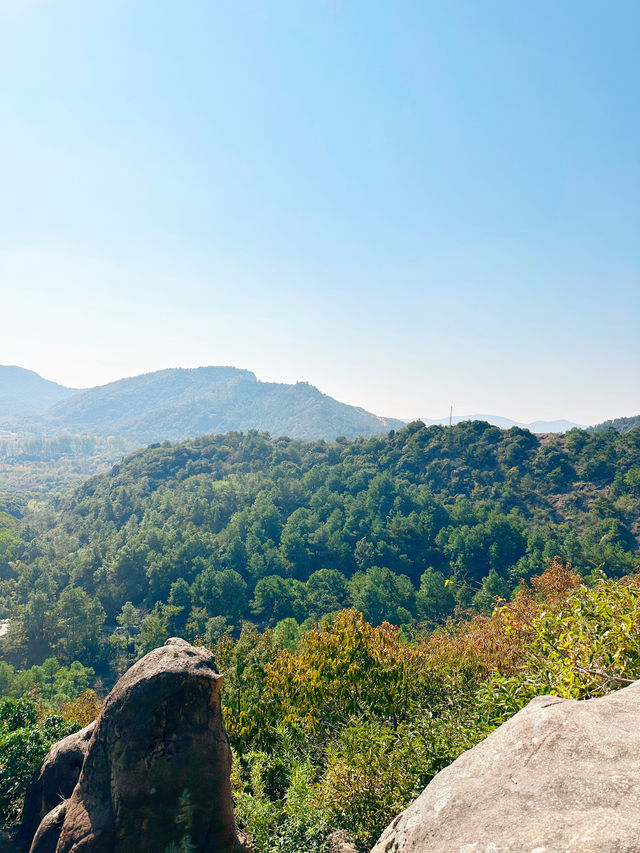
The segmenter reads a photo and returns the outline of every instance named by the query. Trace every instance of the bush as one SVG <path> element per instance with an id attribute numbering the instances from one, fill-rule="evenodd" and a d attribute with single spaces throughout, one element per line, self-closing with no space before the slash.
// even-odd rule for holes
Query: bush
<path id="1" fill-rule="evenodd" d="M 493 722 L 498 725 L 538 695 L 551 693 L 565 698 L 580 699 L 597 697 L 629 684 L 640 677 L 640 579 L 637 575 L 620 581 L 601 578 L 592 589 L 583 584 L 558 607 L 545 609 L 528 622 L 530 636 L 522 651 L 522 673 L 504 675 L 498 671 L 478 691 L 478 701 L 486 706 L 493 707 Z"/>
<path id="2" fill-rule="evenodd" d="M 57 741 L 79 729 L 78 725 L 65 720 L 60 715 L 47 715 L 40 724 L 36 722 L 37 708 L 32 700 L 8 698 L 0 701 L 0 818 L 5 826 L 17 822 L 20 816 L 25 790 L 35 772 L 41 764 L 51 746 Z"/>

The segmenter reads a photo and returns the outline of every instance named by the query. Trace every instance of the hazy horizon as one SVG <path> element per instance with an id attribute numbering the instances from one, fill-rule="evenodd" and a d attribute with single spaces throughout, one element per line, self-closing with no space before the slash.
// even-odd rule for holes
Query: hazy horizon
<path id="1" fill-rule="evenodd" d="M 421 413 L 402 416 L 372 409 L 367 411 L 382 417 L 394 418 L 408 422 L 417 420 L 434 421 L 448 421 L 451 414 L 454 421 L 468 417 L 484 417 L 501 418 L 523 424 L 539 422 L 549 422 L 568 421 L 584 427 L 596 425 L 602 421 L 590 423 L 581 423 L 563 415 L 555 417 L 537 417 L 526 420 L 515 417 L 509 412 L 485 411 L 476 412 L 455 410 L 444 413 Z M 117 377 L 105 383 L 92 384 L 82 387 L 67 385 L 59 380 L 33 368 L 24 368 L 33 371 L 44 379 L 66 387 L 79 393 L 86 390 L 123 379 L 133 378 L 142 374 L 129 374 Z M 170 365 L 157 370 L 188 369 L 215 367 L 235 368 L 241 370 L 247 370 L 255 374 L 258 381 L 265 382 L 280 382 L 259 375 L 249 367 L 239 367 L 235 365 L 197 365 L 185 368 L 175 365 Z M 637 413 L 628 413 L 624 415 L 616 414 L 604 419 L 609 420 L 618 417 L 630 416 Z M 7 364 L 0 364 L 0 368 L 5 367 L 24 367 L 23 365 Z M 350 405 L 358 405 L 347 399 L 338 401 Z M 317 389 L 322 393 L 328 393 L 321 388 Z M 297 381 L 308 382 L 303 379 Z"/>
<path id="2" fill-rule="evenodd" d="M 339 0 L 170 4 L 66 0 L 0 0 L 0 106 L 5 130 L 0 139 L 0 284 L 5 325 L 0 343 L 0 363 L 17 364 L 70 387 L 87 387 L 171 366 L 233 365 L 250 369 L 263 381 L 309 382 L 336 399 L 391 418 L 445 418 L 451 404 L 458 413 L 487 412 L 525 422 L 562 418 L 586 425 L 640 412 L 640 112 L 633 108 L 640 66 L 636 47 L 640 5 L 623 0 L 610 7 L 594 0 L 524 5 L 505 1 L 343 3 Z"/>

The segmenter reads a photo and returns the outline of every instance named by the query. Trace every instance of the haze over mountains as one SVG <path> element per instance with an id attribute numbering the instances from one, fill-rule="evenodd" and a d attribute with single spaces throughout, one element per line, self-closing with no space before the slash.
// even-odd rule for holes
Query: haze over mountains
<path id="1" fill-rule="evenodd" d="M 405 421 L 380 416 L 338 401 L 305 382 L 286 384 L 259 381 L 252 371 L 231 367 L 172 368 L 123 379 L 89 389 L 73 389 L 45 379 L 34 372 L 15 366 L 0 366 L 0 431 L 14 432 L 21 437 L 56 437 L 66 435 L 116 436 L 124 440 L 129 448 L 166 440 L 175 441 L 206 434 L 257 430 L 304 440 L 367 437 L 402 427 Z M 517 426 L 539 433 L 564 432 L 579 425 L 567 420 L 537 421 L 527 424 L 491 414 L 456 415 L 452 421 L 482 420 L 504 429 Z M 448 424 L 449 417 L 438 419 L 422 418 L 425 425 Z M 617 419 L 616 425 L 627 419 Z"/>
<path id="2" fill-rule="evenodd" d="M 78 389 L 68 388 L 57 383 L 45 379 L 35 372 L 16 366 L 0 366 L 0 419 L 15 418 L 42 414 L 50 407 L 56 403 L 74 394 L 78 393 Z"/>
<path id="3" fill-rule="evenodd" d="M 173 368 L 124 379 L 83 391 L 77 391 L 48 382 L 30 371 L 22 371 L 25 379 L 22 396 L 18 396 L 21 368 L 0 368 L 0 427 L 27 435 L 46 435 L 83 434 L 101 436 L 118 435 L 134 446 L 166 440 L 178 440 L 204 434 L 253 429 L 303 439 L 369 436 L 401 427 L 403 421 L 380 417 L 357 407 L 338 402 L 307 383 L 299 382 L 294 385 L 260 382 L 252 372 L 231 367 Z"/>
<path id="4" fill-rule="evenodd" d="M 489 414 L 467 414 L 463 415 L 454 415 L 451 422 L 455 424 L 471 420 L 479 420 L 487 422 L 502 429 L 508 429 L 514 426 L 525 428 L 534 433 L 556 433 L 565 432 L 575 427 L 582 427 L 583 425 L 563 419 L 550 421 L 538 420 L 528 423 L 516 421 L 505 417 Z M 436 424 L 447 425 L 450 421 L 449 416 L 437 419 L 420 418 L 427 426 Z"/>

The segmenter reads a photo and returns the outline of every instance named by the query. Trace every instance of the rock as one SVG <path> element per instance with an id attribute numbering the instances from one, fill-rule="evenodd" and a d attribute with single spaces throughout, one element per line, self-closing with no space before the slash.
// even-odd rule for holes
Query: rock
<path id="1" fill-rule="evenodd" d="M 220 692 L 222 677 L 216 671 L 211 653 L 175 637 L 140 660 L 125 673 L 108 696 L 96 724 L 77 785 L 65 805 L 56 848 L 51 848 L 51 833 L 41 842 L 41 824 L 30 853 L 113 853 L 164 853 L 172 842 L 178 843 L 187 835 L 195 853 L 232 853 L 249 849 L 236 830 L 230 787 L 231 753 L 221 713 Z"/>
<path id="2" fill-rule="evenodd" d="M 47 755 L 40 769 L 33 779 L 26 791 L 22 821 L 18 835 L 20 841 L 28 849 L 42 819 L 63 800 L 71 796 L 79 777 L 91 736 L 95 727 L 95 721 L 88 726 L 54 744 Z"/>
<path id="3" fill-rule="evenodd" d="M 387 827 L 371 853 L 509 853 L 640 853 L 640 681 L 602 698 L 583 701 L 564 700 L 553 696 L 539 696 L 512 718 L 434 777 L 419 798 Z"/>

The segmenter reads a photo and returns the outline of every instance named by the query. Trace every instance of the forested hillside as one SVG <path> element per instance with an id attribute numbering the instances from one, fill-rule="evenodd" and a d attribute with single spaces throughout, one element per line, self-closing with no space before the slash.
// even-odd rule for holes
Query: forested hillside
<path id="1" fill-rule="evenodd" d="M 227 729 L 237 757 L 233 779 L 238 815 L 254 840 L 269 853 L 328 853 L 330 832 L 346 832 L 360 851 L 368 850 L 382 829 L 438 771 L 542 691 L 573 697 L 600 695 L 640 676 L 638 576 L 631 574 L 640 562 L 640 430 L 536 436 L 516 427 L 505 431 L 482 422 L 426 427 L 418 422 L 379 438 L 306 443 L 253 432 L 213 436 L 138 450 L 106 474 L 90 478 L 69 497 L 30 506 L 10 499 L 0 514 L 0 650 L 0 762 L 0 820 L 9 825 L 18 818 L 27 781 L 54 739 L 94 718 L 107 689 L 136 658 L 176 634 L 210 646 L 225 677 L 224 708 Z"/>
<path id="2" fill-rule="evenodd" d="M 622 433 L 628 432 L 640 426 L 640 414 L 632 417 L 624 417 L 616 418 L 612 420 L 608 420 L 591 428 L 594 431 L 601 431 L 610 429 L 614 429 L 619 432 Z"/>
<path id="3" fill-rule="evenodd" d="M 14 428 L 24 437 L 97 436 L 105 438 L 115 436 L 124 441 L 130 450 L 147 443 L 166 440 L 178 440 L 210 433 L 255 429 L 306 440 L 321 439 L 334 440 L 338 435 L 353 438 L 362 435 L 369 436 L 402 426 L 401 421 L 379 417 L 360 408 L 339 402 L 305 382 L 293 384 L 260 382 L 251 371 L 228 367 L 202 367 L 193 369 L 167 369 L 124 379 L 78 392 L 56 386 L 27 371 L 23 370 L 48 390 L 51 386 L 61 392 L 36 411 L 41 417 L 19 418 L 24 412 L 17 402 L 15 412 L 9 408 L 0 411 L 0 425 Z M 4 374 L 0 371 L 0 393 Z M 15 368 L 1 368 L 5 373 Z"/>
<path id="4" fill-rule="evenodd" d="M 520 580 L 542 571 L 548 559 L 560 554 L 585 577 L 602 571 L 613 577 L 631 573 L 639 563 L 640 431 L 591 433 L 574 430 L 563 436 L 538 437 L 515 427 L 507 432 L 477 421 L 446 428 L 415 423 L 395 433 L 367 440 L 305 443 L 252 432 L 205 437 L 173 445 L 167 443 L 134 453 L 107 474 L 91 478 L 68 499 L 28 517 L 19 542 L 13 521 L 8 528 L 0 591 L 0 616 L 12 619 L 3 644 L 5 657 L 17 666 L 31 666 L 54 654 L 62 665 L 77 659 L 111 678 L 118 644 L 103 642 L 102 625 L 138 627 L 137 650 L 144 651 L 172 633 L 211 641 L 249 619 L 264 628 L 291 616 L 300 623 L 352 605 L 374 624 L 434 624 L 461 608 L 491 609 L 496 595 L 508 599 Z"/>

